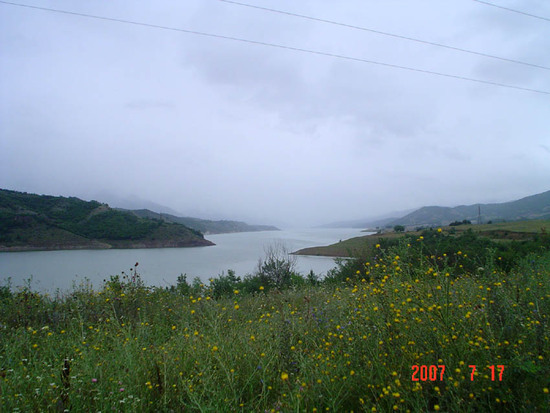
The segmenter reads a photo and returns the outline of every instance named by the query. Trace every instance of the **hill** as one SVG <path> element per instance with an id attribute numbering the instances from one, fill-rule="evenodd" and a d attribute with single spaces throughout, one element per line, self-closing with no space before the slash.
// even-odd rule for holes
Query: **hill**
<path id="1" fill-rule="evenodd" d="M 382 215 L 374 216 L 367 218 L 334 222 L 328 223 L 329 224 L 320 225 L 319 228 L 380 228 L 384 227 L 389 224 L 398 219 L 398 217 L 402 217 L 416 210 L 417 209 L 408 209 L 410 210 L 393 211 Z"/>
<path id="2" fill-rule="evenodd" d="M 177 223 L 172 223 L 157 219 L 141 218 L 129 212 L 116 210 L 96 201 L 84 201 L 74 197 L 61 197 L 31 194 L 0 189 L 0 251 L 78 249 L 185 247 L 214 245 L 198 231 Z"/>
<path id="3" fill-rule="evenodd" d="M 146 209 L 141 209 L 137 210 L 130 210 L 128 211 L 141 218 L 160 219 L 166 222 L 181 224 L 199 231 L 204 234 L 215 234 L 241 232 L 270 231 L 280 230 L 277 227 L 265 225 L 251 225 L 244 222 L 228 220 L 207 220 L 189 217 L 181 217 L 170 214 L 163 213 L 159 213 Z"/>
<path id="4" fill-rule="evenodd" d="M 466 205 L 454 207 L 426 206 L 393 221 L 388 224 L 390 226 L 398 225 L 411 226 L 433 226 L 446 225 L 456 221 L 470 220 L 472 222 L 477 222 L 479 213 L 482 223 L 502 221 L 510 221 L 536 219 L 550 219 L 550 190 L 542 193 L 530 196 L 514 201 L 502 203 Z"/>

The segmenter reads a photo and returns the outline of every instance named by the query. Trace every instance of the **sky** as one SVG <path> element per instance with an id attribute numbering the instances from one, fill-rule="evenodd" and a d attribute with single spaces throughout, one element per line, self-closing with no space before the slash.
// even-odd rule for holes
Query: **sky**
<path id="1" fill-rule="evenodd" d="M 245 5 L 219 0 L 99 0 L 80 2 L 67 0 L 12 0 L 16 3 L 62 11 L 66 13 L 0 3 L 0 188 L 50 195 L 75 196 L 123 207 L 157 206 L 184 216 L 286 226 L 314 226 L 336 221 L 370 218 L 429 205 L 451 206 L 508 201 L 550 190 L 550 2 L 546 0 L 490 0 L 496 7 L 473 0 L 341 0 L 241 0 Z"/>

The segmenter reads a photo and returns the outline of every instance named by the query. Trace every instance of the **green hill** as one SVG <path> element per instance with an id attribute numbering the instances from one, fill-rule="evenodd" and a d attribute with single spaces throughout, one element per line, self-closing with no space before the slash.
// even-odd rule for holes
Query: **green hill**
<path id="1" fill-rule="evenodd" d="M 390 226 L 398 225 L 411 226 L 424 226 L 447 225 L 452 222 L 458 221 L 469 220 L 472 222 L 477 222 L 479 216 L 482 223 L 502 221 L 510 221 L 536 219 L 550 219 L 550 190 L 542 193 L 530 196 L 514 201 L 502 203 L 466 205 L 454 207 L 429 206 L 423 207 L 388 224 Z"/>
<path id="2" fill-rule="evenodd" d="M 238 221 L 226 220 L 207 220 L 189 217 L 181 217 L 164 213 L 157 213 L 147 209 L 142 209 L 138 210 L 128 210 L 137 216 L 143 218 L 160 219 L 166 222 L 178 223 L 194 229 L 204 234 L 216 234 L 240 232 L 271 231 L 275 231 L 280 230 L 276 227 L 267 225 L 253 225 Z"/>
<path id="3" fill-rule="evenodd" d="M 74 197 L 61 197 L 31 194 L 0 189 L 0 251 L 108 248 L 142 248 L 208 246 L 214 244 L 204 238 L 201 232 L 177 223 L 168 222 L 158 219 L 141 218 L 132 213 L 113 209 L 96 201 L 84 201 Z"/>

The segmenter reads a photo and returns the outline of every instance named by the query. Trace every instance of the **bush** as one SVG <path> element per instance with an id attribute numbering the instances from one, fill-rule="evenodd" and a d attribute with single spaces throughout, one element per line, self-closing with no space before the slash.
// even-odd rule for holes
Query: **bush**
<path id="1" fill-rule="evenodd" d="M 232 296 L 233 292 L 239 289 L 239 283 L 241 283 L 241 279 L 234 274 L 236 273 L 232 270 L 228 270 L 228 274 L 227 276 L 222 273 L 218 278 L 213 279 L 211 284 L 212 288 L 212 293 L 215 298 L 219 298 L 223 296 Z"/>
<path id="2" fill-rule="evenodd" d="M 462 221 L 455 221 L 449 224 L 449 226 L 455 226 L 466 225 L 470 225 L 472 221 L 465 219 Z"/>
<path id="3" fill-rule="evenodd" d="M 256 274 L 258 277 L 265 279 L 268 284 L 277 288 L 282 288 L 290 285 L 292 273 L 294 272 L 296 264 L 296 256 L 291 256 L 287 248 L 281 244 L 275 244 L 265 249 L 265 257 L 260 259 L 258 263 Z"/>

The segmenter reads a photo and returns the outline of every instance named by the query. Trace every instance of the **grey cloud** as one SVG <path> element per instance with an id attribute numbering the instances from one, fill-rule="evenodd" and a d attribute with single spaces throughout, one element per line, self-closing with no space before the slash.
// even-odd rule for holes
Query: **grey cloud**
<path id="1" fill-rule="evenodd" d="M 16 8 L 0 5 L 0 146 L 0 187 L 43 193 L 80 196 L 89 199 L 99 193 L 117 194 L 121 198 L 136 196 L 186 214 L 267 223 L 314 224 L 368 216 L 430 204 L 457 204 L 512 199 L 549 189 L 547 96 L 391 68 L 281 49 L 183 33 Z M 75 11 L 304 48 L 434 71 L 550 90 L 548 72 L 386 37 L 232 6 L 216 1 L 147 1 L 95 2 L 50 1 L 39 4 Z M 263 5 L 463 47 L 548 65 L 550 28 L 470 2 L 388 2 L 270 1 Z M 532 3 L 537 13 L 550 15 L 548 2 Z"/>

